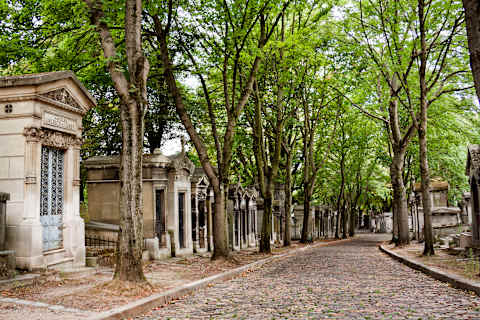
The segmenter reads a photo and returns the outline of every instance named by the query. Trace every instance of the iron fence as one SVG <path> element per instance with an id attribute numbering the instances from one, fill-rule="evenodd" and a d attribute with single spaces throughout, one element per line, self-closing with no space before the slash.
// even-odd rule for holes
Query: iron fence
<path id="1" fill-rule="evenodd" d="M 109 238 L 105 238 L 100 236 L 89 235 L 85 235 L 85 246 L 87 247 L 102 248 L 116 248 L 117 244 L 117 240 L 113 240 Z"/>

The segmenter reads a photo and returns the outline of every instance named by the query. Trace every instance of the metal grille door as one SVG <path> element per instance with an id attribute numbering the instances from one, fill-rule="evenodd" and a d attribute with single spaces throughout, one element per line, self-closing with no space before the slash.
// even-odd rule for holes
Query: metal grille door
<path id="1" fill-rule="evenodd" d="M 155 230 L 156 236 L 157 236 L 159 240 L 159 244 L 162 245 L 162 236 L 164 236 L 165 232 L 165 204 L 164 206 L 165 191 L 162 189 L 157 189 L 156 192 L 156 203 Z"/>
<path id="2" fill-rule="evenodd" d="M 179 235 L 179 247 L 181 248 L 185 248 L 185 244 L 184 223 L 184 217 L 185 197 L 185 193 L 181 192 L 179 193 L 178 194 L 178 204 L 179 230 L 178 229 Z"/>
<path id="3" fill-rule="evenodd" d="M 62 248 L 62 219 L 64 203 L 64 151 L 62 150 L 42 146 L 41 165 L 41 183 L 40 206 L 40 220 L 43 227 L 43 250 L 45 251 Z"/>

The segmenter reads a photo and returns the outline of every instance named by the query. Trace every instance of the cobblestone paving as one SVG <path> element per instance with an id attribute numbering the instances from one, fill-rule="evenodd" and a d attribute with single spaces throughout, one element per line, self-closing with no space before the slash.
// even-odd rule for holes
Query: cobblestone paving
<path id="1" fill-rule="evenodd" d="M 278 260 L 244 276 L 206 288 L 164 307 L 137 318 L 140 319 L 201 319 L 210 318 L 223 319 L 227 318 L 254 319 L 480 319 L 480 297 L 450 287 L 446 284 L 432 279 L 393 260 L 379 251 L 376 245 L 380 240 L 385 240 L 385 236 L 362 234 L 352 241 L 305 251 L 294 256 Z"/>

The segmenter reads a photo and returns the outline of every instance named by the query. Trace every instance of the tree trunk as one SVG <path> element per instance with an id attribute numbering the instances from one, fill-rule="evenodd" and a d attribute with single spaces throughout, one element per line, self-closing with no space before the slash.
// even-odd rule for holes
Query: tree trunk
<path id="1" fill-rule="evenodd" d="M 120 162 L 120 228 L 118 236 L 118 241 L 114 279 L 138 282 L 146 281 L 143 271 L 142 257 L 143 249 L 143 214 L 142 181 L 143 133 L 143 117 L 137 113 L 129 114 L 129 110 L 136 110 L 136 106 L 129 106 L 129 108 L 121 107 L 122 143 L 122 150 Z"/>
<path id="2" fill-rule="evenodd" d="M 463 0 L 463 6 L 465 10 L 465 21 L 467 33 L 468 40 L 468 44 L 470 56 L 470 64 L 472 71 L 477 96 L 480 100 L 480 19 L 479 21 L 480 13 L 480 2 L 477 0 Z"/>
<path id="3" fill-rule="evenodd" d="M 207 244 L 208 252 L 211 252 L 213 248 L 211 243 L 212 235 L 213 222 L 212 219 L 213 218 L 212 213 L 212 206 L 210 194 L 210 189 L 207 189 L 206 204 L 207 210 L 206 215 L 207 213 Z"/>
<path id="4" fill-rule="evenodd" d="M 271 241 L 272 218 L 272 198 L 271 193 L 264 198 L 264 210 L 262 223 L 262 227 L 260 241 L 260 245 L 259 252 L 266 253 L 271 253 L 271 244 L 270 239 Z"/>
<path id="5" fill-rule="evenodd" d="M 424 255 L 434 255 L 434 243 L 432 223 L 431 219 L 432 205 L 432 200 L 430 196 L 430 181 L 427 154 L 426 122 L 426 113 L 425 116 L 425 121 L 421 120 L 421 124 L 418 133 L 419 137 L 420 157 L 420 171 L 421 175 L 422 197 L 424 217 Z"/>
<path id="6" fill-rule="evenodd" d="M 301 238 L 300 242 L 303 243 L 307 243 L 309 234 L 309 227 L 310 215 L 311 205 L 310 207 L 311 196 L 308 189 L 309 189 L 306 182 L 304 185 L 304 208 L 303 221 Z"/>
<path id="7" fill-rule="evenodd" d="M 398 236 L 396 244 L 399 245 L 404 245 L 409 243 L 408 214 L 406 191 L 403 179 L 403 175 L 405 152 L 404 150 L 399 150 L 395 146 L 393 149 L 393 157 L 390 172 L 393 192 L 392 207 L 393 213 L 395 216 L 396 223 L 398 226 Z"/>
<path id="8" fill-rule="evenodd" d="M 290 224 L 292 208 L 292 173 L 291 171 L 293 159 L 293 151 L 291 150 L 287 155 L 286 174 L 285 187 L 284 185 L 285 195 L 285 225 L 284 246 L 291 246 L 291 237 Z"/>
<path id="9" fill-rule="evenodd" d="M 169 55 L 167 44 L 167 37 L 168 33 L 156 21 L 157 36 L 160 46 L 161 57 L 163 64 L 165 79 L 172 97 L 174 98 L 176 110 L 188 134 L 196 149 L 199 159 L 212 187 L 214 194 L 213 230 L 214 246 L 214 252 L 211 259 L 228 258 L 230 254 L 228 243 L 228 234 L 225 196 L 221 178 L 214 168 L 209 158 L 207 150 L 203 142 L 202 138 L 198 135 L 185 107 L 182 96 L 176 82 L 173 72 L 173 67 Z"/>
<path id="10" fill-rule="evenodd" d="M 143 271 L 142 255 L 143 251 L 143 210 L 142 183 L 144 127 L 144 116 L 147 108 L 146 85 L 149 68 L 149 64 L 142 51 L 141 31 L 142 9 L 142 0 L 131 0 L 125 1 L 125 48 L 128 67 L 128 77 L 123 73 L 115 60 L 117 56 L 117 49 L 108 25 L 104 20 L 104 13 L 101 3 L 90 0 L 85 0 L 89 11 L 91 22 L 95 25 L 100 38 L 104 55 L 106 59 L 109 73 L 117 93 L 120 98 L 120 114 L 122 130 L 122 149 L 120 159 L 120 226 L 118 238 L 114 279 L 124 281 L 141 282 L 146 281 Z"/>
<path id="11" fill-rule="evenodd" d="M 346 206 L 346 202 L 345 200 L 343 205 L 342 212 L 342 239 L 347 239 L 348 221 L 348 214 Z"/>
<path id="12" fill-rule="evenodd" d="M 355 235 L 356 217 L 355 210 L 351 209 L 350 211 L 349 228 L 349 236 L 352 237 Z"/>
<path id="13" fill-rule="evenodd" d="M 229 257 L 230 253 L 229 246 L 228 229 L 226 209 L 226 200 L 223 183 L 219 188 L 213 188 L 214 194 L 214 210 L 213 214 L 214 236 L 214 249 L 212 257 L 212 260 L 218 259 L 225 258 Z"/>
<path id="14" fill-rule="evenodd" d="M 341 210 L 337 209 L 337 213 L 335 221 L 335 239 L 340 239 L 339 234 L 339 229 L 340 215 L 340 211 Z M 339 208 L 339 206 L 336 207 Z"/>
<path id="15" fill-rule="evenodd" d="M 418 13 L 420 33 L 421 49 L 419 74 L 420 90 L 420 122 L 418 130 L 419 144 L 420 169 L 422 190 L 422 197 L 424 217 L 424 233 L 425 241 L 423 255 L 434 255 L 434 251 L 433 244 L 434 244 L 433 233 L 431 218 L 432 204 L 432 200 L 430 196 L 430 182 L 427 152 L 427 110 L 428 106 L 427 95 L 426 72 L 427 62 L 427 52 L 425 28 L 424 0 L 418 0 Z"/>

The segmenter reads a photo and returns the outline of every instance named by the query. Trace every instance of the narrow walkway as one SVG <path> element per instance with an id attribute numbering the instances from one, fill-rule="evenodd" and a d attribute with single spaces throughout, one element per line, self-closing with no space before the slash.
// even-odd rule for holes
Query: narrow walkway
<path id="1" fill-rule="evenodd" d="M 384 235 L 362 234 L 352 241 L 329 246 L 316 248 L 264 266 L 261 270 L 205 289 L 165 307 L 142 316 L 136 319 L 202 319 L 207 318 L 274 319 L 476 319 L 480 319 L 480 299 L 476 296 L 450 287 L 446 284 L 436 281 L 393 260 L 380 252 L 376 246 L 378 242 L 387 239 Z"/>

